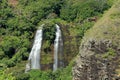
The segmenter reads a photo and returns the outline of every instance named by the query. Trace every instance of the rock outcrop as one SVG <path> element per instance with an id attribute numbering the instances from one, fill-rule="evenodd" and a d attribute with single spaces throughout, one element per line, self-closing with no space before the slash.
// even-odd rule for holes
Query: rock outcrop
<path id="1" fill-rule="evenodd" d="M 118 0 L 118 2 L 110 9 L 106 12 L 103 16 L 94 26 L 94 27 L 89 30 L 85 35 L 81 43 L 79 55 L 77 57 L 75 61 L 75 64 L 72 71 L 73 71 L 73 80 L 120 80 L 120 1 Z"/>

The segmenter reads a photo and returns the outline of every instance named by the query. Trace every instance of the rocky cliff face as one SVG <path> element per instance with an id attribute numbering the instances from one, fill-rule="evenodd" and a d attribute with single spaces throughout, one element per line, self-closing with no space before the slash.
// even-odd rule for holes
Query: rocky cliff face
<path id="1" fill-rule="evenodd" d="M 63 49 L 64 54 L 64 58 L 65 66 L 69 64 L 69 63 L 73 58 L 74 57 L 78 54 L 79 48 L 80 37 L 78 36 L 76 35 L 78 34 L 73 34 L 71 30 L 73 28 L 69 25 L 62 25 L 61 23 L 60 27 L 61 25 L 61 29 L 63 33 L 61 34 L 63 34 L 64 48 L 63 47 L 64 51 Z"/>
<path id="2" fill-rule="evenodd" d="M 80 49 L 79 55 L 77 57 L 75 61 L 75 64 L 73 68 L 73 80 L 120 80 L 120 1 L 119 1 L 109 10 L 104 15 L 94 26 L 94 27 L 89 30 L 85 35 L 82 41 L 81 45 L 79 49 Z"/>

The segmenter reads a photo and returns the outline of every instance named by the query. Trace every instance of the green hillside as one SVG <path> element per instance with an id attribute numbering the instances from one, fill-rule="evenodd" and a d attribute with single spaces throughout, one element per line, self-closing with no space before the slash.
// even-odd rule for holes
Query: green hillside
<path id="1" fill-rule="evenodd" d="M 119 33 L 120 35 L 118 24 L 119 26 L 119 9 L 113 7 L 111 8 L 112 5 L 115 4 L 118 6 L 116 0 L 62 0 L 3 0 L 1 1 L 0 2 L 0 80 L 72 80 L 72 68 L 74 64 L 74 58 L 78 55 L 79 51 L 79 47 L 81 43 L 82 38 L 84 37 L 84 32 L 86 37 L 85 41 L 86 40 L 93 37 L 96 37 L 96 40 L 101 38 L 106 39 L 106 38 L 111 39 L 115 41 L 114 45 L 118 45 L 119 43 Z M 26 64 L 28 61 L 29 54 L 32 48 L 36 31 L 42 24 L 45 24 L 43 28 L 43 40 L 41 52 L 41 65 L 46 65 L 40 70 L 30 70 L 29 72 L 25 73 L 25 68 Z M 55 24 L 58 24 L 60 27 L 62 32 L 64 47 L 63 53 L 64 53 L 63 57 L 58 57 L 59 59 L 64 61 L 65 65 L 64 64 L 64 68 L 59 68 L 57 71 L 53 72 L 50 66 L 53 64 L 54 44 L 55 34 L 56 30 L 55 28 Z M 105 58 L 109 55 L 104 55 Z M 118 37 L 114 37 L 115 34 Z M 92 28 L 93 24 L 95 26 Z M 107 35 L 111 35 L 112 36 L 107 36 Z M 86 30 L 91 29 L 88 31 Z M 103 28 L 104 25 L 104 30 Z"/>
<path id="2" fill-rule="evenodd" d="M 120 9 L 120 1 L 118 0 L 109 10 L 104 13 L 103 17 L 96 22 L 94 26 L 85 33 L 85 35 L 82 40 L 80 48 L 80 53 L 76 59 L 75 64 L 73 70 L 73 76 L 74 76 L 73 80 L 119 80 L 120 78 L 120 50 L 119 52 L 120 44 Z"/>

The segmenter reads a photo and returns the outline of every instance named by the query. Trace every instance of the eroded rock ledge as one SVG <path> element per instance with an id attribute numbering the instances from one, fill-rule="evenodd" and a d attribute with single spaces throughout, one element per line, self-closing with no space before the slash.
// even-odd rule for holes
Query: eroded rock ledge
<path id="1" fill-rule="evenodd" d="M 120 58 L 119 60 L 120 55 L 120 52 L 118 48 L 112 45 L 111 41 L 107 40 L 101 40 L 97 42 L 98 41 L 93 40 L 91 41 L 87 41 L 89 42 L 85 43 L 89 45 L 81 45 L 80 49 L 81 49 L 80 51 L 81 55 L 77 58 L 76 63 L 73 69 L 73 80 L 119 80 L 120 78 L 115 70 L 120 69 L 120 67 L 117 65 L 120 64 Z M 106 55 L 109 51 L 109 47 L 110 48 L 115 52 L 113 53 L 112 53 L 106 56 Z M 113 54 L 115 55 L 112 55 Z"/>

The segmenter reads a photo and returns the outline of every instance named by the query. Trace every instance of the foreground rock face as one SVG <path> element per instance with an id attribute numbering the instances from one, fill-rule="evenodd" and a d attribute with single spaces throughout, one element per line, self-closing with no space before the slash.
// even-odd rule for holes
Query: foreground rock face
<path id="1" fill-rule="evenodd" d="M 93 28 L 88 31 L 85 35 L 85 36 L 82 41 L 80 48 L 80 54 L 77 56 L 74 67 L 73 68 L 73 80 L 120 80 L 120 5 L 120 1 L 112 7 L 103 17 L 103 18 L 98 21 Z"/>
<path id="2" fill-rule="evenodd" d="M 118 58 L 120 58 L 119 54 L 120 56 L 120 51 L 118 51 L 118 49 L 111 48 L 115 50 L 115 52 L 110 54 L 106 56 L 106 55 L 108 52 L 107 48 L 108 50 L 108 48 L 114 46 L 112 45 L 111 45 L 109 41 L 100 41 L 100 43 L 97 43 L 97 41 L 94 45 L 90 42 L 89 41 L 88 45 L 82 45 L 80 53 L 82 54 L 78 56 L 76 62 L 76 63 L 73 69 L 73 76 L 74 76 L 73 80 L 117 80 L 118 77 L 119 79 L 119 77 L 116 71 L 118 68 L 118 70 L 120 69 L 119 65 L 120 63 L 120 59 Z M 110 55 L 113 54 L 115 55 Z M 101 44 L 103 45 L 100 45 Z"/>

